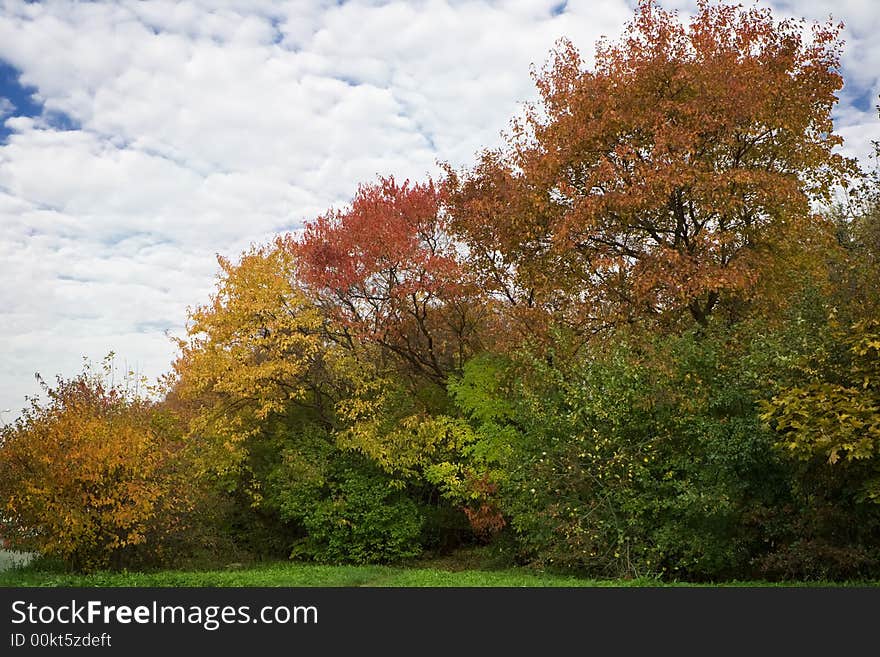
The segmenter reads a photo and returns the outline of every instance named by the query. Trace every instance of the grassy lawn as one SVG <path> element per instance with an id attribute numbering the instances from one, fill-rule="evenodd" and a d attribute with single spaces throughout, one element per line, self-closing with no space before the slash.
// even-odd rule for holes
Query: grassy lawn
<path id="1" fill-rule="evenodd" d="M 627 582 L 585 580 L 566 576 L 543 574 L 521 569 L 490 571 L 479 570 L 453 571 L 419 567 L 365 566 L 334 566 L 287 562 L 220 570 L 192 571 L 122 572 L 101 572 L 88 575 L 79 575 L 41 569 L 37 566 L 11 569 L 0 573 L 0 586 L 74 586 L 81 587 L 104 586 L 147 586 L 152 587 L 181 586 L 238 587 L 243 586 L 266 587 L 298 587 L 317 586 L 340 587 L 375 586 L 407 587 L 494 586 L 520 587 L 527 586 L 583 586 L 657 583 L 651 580 Z"/>
<path id="2" fill-rule="evenodd" d="M 0 587 L 42 586 L 107 587 L 308 587 L 312 586 L 339 587 L 577 587 L 689 586 L 685 583 L 662 582 L 652 579 L 616 580 L 581 579 L 571 576 L 552 574 L 521 568 L 511 568 L 500 570 L 448 570 L 441 567 L 404 566 L 334 566 L 287 562 L 280 562 L 245 567 L 235 566 L 223 570 L 132 572 L 103 572 L 87 575 L 79 575 L 41 568 L 39 564 L 11 569 L 0 573 Z M 788 582 L 784 586 L 878 586 L 877 582 L 852 583 Z M 726 582 L 723 586 L 780 586 L 764 582 Z"/>

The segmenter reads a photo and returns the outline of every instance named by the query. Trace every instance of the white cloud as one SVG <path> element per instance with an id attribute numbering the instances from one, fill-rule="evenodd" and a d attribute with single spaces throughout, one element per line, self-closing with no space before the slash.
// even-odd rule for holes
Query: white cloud
<path id="1" fill-rule="evenodd" d="M 13 133 L 0 151 L 0 409 L 22 407 L 23 395 L 36 392 L 32 372 L 74 374 L 84 354 L 98 361 L 110 348 L 154 377 L 167 367 L 174 351 L 162 330 L 182 331 L 187 306 L 205 302 L 213 284 L 216 253 L 231 255 L 349 198 L 358 184 L 380 173 L 415 178 L 437 171 L 437 159 L 464 166 L 481 147 L 496 145 L 520 103 L 535 97 L 528 67 L 542 64 L 555 41 L 564 34 L 579 45 L 588 62 L 598 36 L 615 36 L 632 12 L 628 0 L 569 0 L 560 14 L 558 0 L 477 1 L 473 0 L 366 1 L 164 0 L 79 3 L 0 0 L 0 57 L 22 71 L 22 83 L 33 86 L 46 110 L 70 116 L 77 129 L 61 131 L 47 117 L 8 117 L 4 124 Z M 847 21 L 846 80 L 838 121 L 849 151 L 863 157 L 879 131 L 874 106 L 880 86 L 880 14 L 869 0 L 774 3 L 783 12 L 819 20 L 830 13 Z M 693 0 L 676 2 L 683 11 L 693 10 Z M 875 98 L 866 108 L 865 89 Z M 12 109 L 0 103 L 0 118 Z"/>

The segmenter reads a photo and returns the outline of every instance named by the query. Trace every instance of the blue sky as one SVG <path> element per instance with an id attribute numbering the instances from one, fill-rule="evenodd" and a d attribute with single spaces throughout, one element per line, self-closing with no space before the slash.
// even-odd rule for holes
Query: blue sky
<path id="1" fill-rule="evenodd" d="M 120 364 L 154 377 L 167 369 L 175 350 L 166 333 L 183 334 L 187 307 L 204 303 L 213 288 L 217 253 L 231 256 L 350 198 L 358 183 L 384 173 L 417 179 L 437 172 L 438 159 L 463 167 L 483 147 L 495 145 L 522 102 L 535 98 L 528 67 L 542 63 L 555 40 L 567 35 L 588 58 L 598 36 L 616 36 L 632 12 L 628 0 L 462 0 L 376 1 L 162 0 L 74 3 L 0 0 L 0 407 L 7 422 L 38 389 L 33 376 L 75 375 L 85 355 L 97 362 L 112 349 Z M 876 107 L 880 81 L 880 12 L 875 0 L 773 0 L 775 15 L 845 21 L 844 88 L 836 115 L 837 128 L 847 141 L 843 150 L 867 163 L 871 139 L 880 139 Z M 696 6 L 691 0 L 670 0 L 661 4 L 686 14 Z"/>
<path id="2" fill-rule="evenodd" d="M 22 82 L 22 72 L 4 60 L 0 60 L 0 108 L 0 112 L 4 121 L 0 125 L 0 143 L 5 143 L 14 130 L 6 125 L 5 119 L 12 117 L 21 117 L 41 120 L 46 128 L 54 130 L 76 130 L 81 128 L 78 122 L 63 112 L 48 110 L 42 102 L 37 89 Z"/>
<path id="3" fill-rule="evenodd" d="M 42 104 L 35 98 L 36 88 L 23 86 L 20 80 L 20 71 L 10 65 L 4 61 L 0 60 L 0 99 L 0 114 L 4 119 L 10 116 L 38 117 L 42 112 Z M 0 127 L 0 139 L 4 142 L 11 132 L 5 125 L 5 121 Z"/>

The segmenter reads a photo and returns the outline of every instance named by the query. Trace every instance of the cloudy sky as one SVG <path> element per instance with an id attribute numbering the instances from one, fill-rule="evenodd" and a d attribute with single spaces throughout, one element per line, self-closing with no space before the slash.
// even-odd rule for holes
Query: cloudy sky
<path id="1" fill-rule="evenodd" d="M 528 66 L 542 63 L 556 38 L 568 36 L 588 55 L 599 35 L 617 36 L 634 3 L 626 0 L 442 0 L 375 2 L 216 0 L 28 3 L 0 0 L 0 413 L 0 421 L 9 421 L 38 389 L 33 374 L 72 376 L 85 356 L 97 361 L 112 348 L 120 363 L 154 378 L 167 369 L 175 350 L 165 333 L 183 335 L 187 307 L 207 301 L 217 272 L 215 254 L 235 255 L 252 242 L 260 242 L 350 198 L 358 183 L 384 173 L 417 179 L 436 172 L 438 160 L 465 166 L 482 146 L 494 146 L 521 102 L 535 97 Z M 772 0 L 776 15 L 845 21 L 844 88 L 836 118 L 848 152 L 864 159 L 880 132 L 875 106 L 880 84 L 880 9 L 875 0 Z M 687 14 L 696 2 L 675 0 L 663 4 Z"/>

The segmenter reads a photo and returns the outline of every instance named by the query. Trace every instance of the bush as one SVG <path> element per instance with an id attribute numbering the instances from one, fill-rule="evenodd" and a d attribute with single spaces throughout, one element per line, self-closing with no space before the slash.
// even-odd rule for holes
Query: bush
<path id="1" fill-rule="evenodd" d="M 281 520 L 288 524 L 288 532 L 299 537 L 289 547 L 292 558 L 306 558 L 325 563 L 355 563 L 388 562 L 417 555 L 421 550 L 423 519 L 419 506 L 398 481 L 389 476 L 367 458 L 355 452 L 338 448 L 332 441 L 333 434 L 317 426 L 306 424 L 281 430 L 286 445 L 280 460 L 268 476 L 261 505 L 266 509 L 276 509 Z"/>
<path id="2" fill-rule="evenodd" d="M 287 516 L 299 519 L 306 532 L 306 537 L 296 545 L 291 556 L 302 556 L 326 563 L 366 563 L 391 562 L 418 555 L 421 551 L 420 541 L 424 519 L 417 505 L 405 492 L 396 488 L 387 476 L 365 463 L 355 463 L 360 459 L 347 459 L 338 454 L 339 460 L 349 460 L 349 465 L 336 468 L 320 489 L 321 497 L 312 501 L 307 507 L 286 510 Z"/>
<path id="3" fill-rule="evenodd" d="M 55 388 L 44 385 L 47 403 L 34 398 L 17 423 L 3 428 L 0 442 L 0 531 L 13 549 L 29 550 L 60 559 L 76 570 L 129 566 L 162 560 L 165 542 L 180 531 L 181 518 L 191 506 L 192 479 L 179 435 L 154 405 L 122 387 L 109 385 L 89 369 L 69 381 L 59 378 Z"/>

